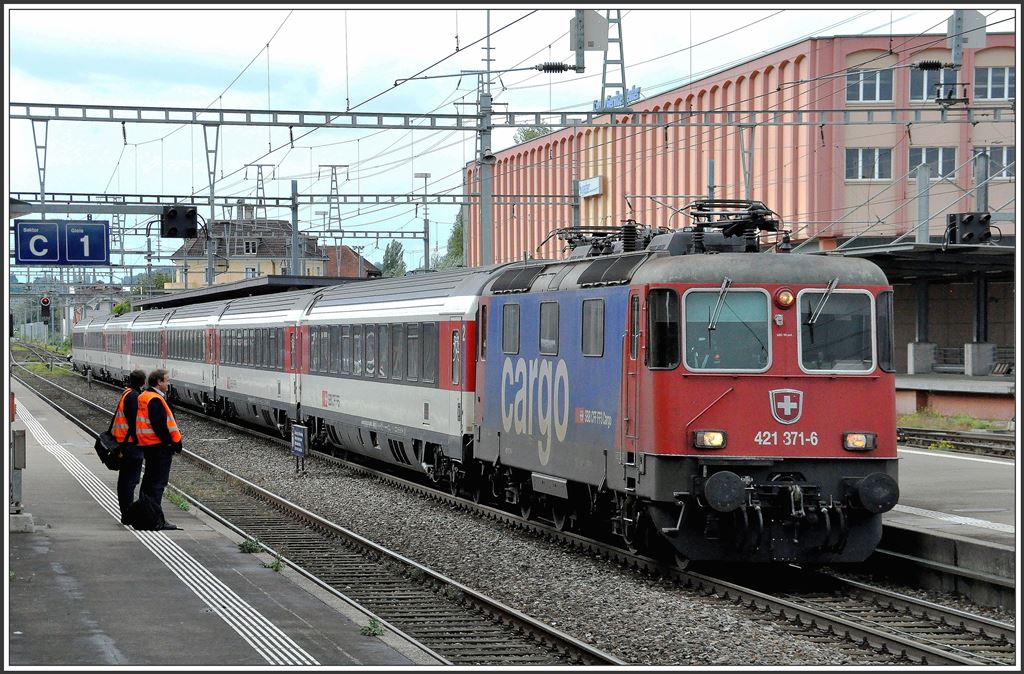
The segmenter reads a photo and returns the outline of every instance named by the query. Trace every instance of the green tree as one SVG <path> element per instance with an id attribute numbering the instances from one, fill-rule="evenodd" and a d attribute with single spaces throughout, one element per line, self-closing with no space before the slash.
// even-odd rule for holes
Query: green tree
<path id="1" fill-rule="evenodd" d="M 456 216 L 454 226 L 447 242 L 447 251 L 444 257 L 436 264 L 435 268 L 440 269 L 448 269 L 458 267 L 464 265 L 464 259 L 463 242 L 464 232 L 463 213 L 461 209 Z"/>
<path id="2" fill-rule="evenodd" d="M 514 142 L 518 144 L 524 143 L 533 139 L 551 132 L 553 129 L 549 126 L 539 125 L 537 126 L 523 127 L 518 129 L 514 136 Z"/>
<path id="3" fill-rule="evenodd" d="M 112 313 L 116 316 L 118 316 L 131 311 L 131 300 L 127 298 L 112 307 Z"/>
<path id="4" fill-rule="evenodd" d="M 145 274 L 140 277 L 133 289 L 133 292 L 141 294 L 150 289 L 163 289 L 165 284 L 173 280 L 170 274 L 159 272 L 151 274 Z"/>
<path id="5" fill-rule="evenodd" d="M 382 266 L 382 273 L 384 277 L 395 277 L 404 276 L 407 270 L 404 260 L 404 251 L 402 243 L 397 240 L 392 240 L 387 246 L 385 250 Z"/>

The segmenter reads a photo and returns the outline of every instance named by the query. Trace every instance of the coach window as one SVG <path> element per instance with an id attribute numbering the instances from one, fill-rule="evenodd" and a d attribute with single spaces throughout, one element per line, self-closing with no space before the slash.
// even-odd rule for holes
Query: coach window
<path id="1" fill-rule="evenodd" d="M 460 381 L 461 360 L 460 355 L 460 338 L 459 340 L 460 331 L 457 329 L 451 331 L 451 384 L 458 385 Z"/>
<path id="2" fill-rule="evenodd" d="M 581 348 L 583 356 L 599 357 L 603 356 L 604 336 L 604 299 L 589 299 L 583 301 L 582 307 L 581 336 Z"/>
<path id="3" fill-rule="evenodd" d="M 270 339 L 270 335 L 273 331 L 273 328 L 265 328 L 261 330 L 263 334 L 262 361 L 262 365 L 265 367 L 269 367 L 273 364 L 271 362 Z"/>
<path id="4" fill-rule="evenodd" d="M 479 345 L 478 352 L 480 360 L 485 360 L 487 347 L 487 328 L 488 306 L 483 304 L 480 308 L 480 315 L 477 333 L 478 345 Z"/>
<path id="5" fill-rule="evenodd" d="M 507 304 L 503 306 L 502 327 L 502 351 L 506 354 L 519 354 L 519 304 Z"/>
<path id="6" fill-rule="evenodd" d="M 353 339 L 353 351 L 352 374 L 356 376 L 361 376 L 363 372 L 363 325 L 352 325 Z"/>
<path id="7" fill-rule="evenodd" d="M 334 325 L 330 327 L 330 365 L 329 370 L 332 374 L 336 374 L 340 372 L 341 358 L 341 351 L 340 347 L 341 337 L 341 326 Z"/>
<path id="8" fill-rule="evenodd" d="M 404 355 L 405 351 L 404 346 L 404 329 L 402 324 L 396 323 L 391 326 L 391 349 L 392 353 L 391 364 L 392 369 L 391 374 L 392 379 L 401 380 L 404 375 Z"/>
<path id="9" fill-rule="evenodd" d="M 350 375 L 352 366 L 352 348 L 351 325 L 344 325 L 341 329 L 341 373 Z"/>
<path id="10" fill-rule="evenodd" d="M 376 352 L 377 348 L 376 327 L 373 323 L 365 326 L 365 373 L 367 377 L 374 377 L 376 374 Z"/>
<path id="11" fill-rule="evenodd" d="M 320 339 L 318 329 L 314 326 L 310 331 L 310 372 L 316 372 L 319 370 L 320 358 L 320 352 L 319 347 Z"/>
<path id="12" fill-rule="evenodd" d="M 419 336 L 420 326 L 416 323 L 411 323 L 406 326 L 407 335 L 406 363 L 407 367 L 406 378 L 409 381 L 418 381 L 420 374 L 421 352 L 420 348 Z"/>
<path id="13" fill-rule="evenodd" d="M 379 344 L 378 351 L 378 377 L 385 379 L 389 377 L 390 373 L 390 354 L 391 352 L 390 339 L 391 332 L 389 326 L 383 324 L 378 326 L 378 340 Z"/>
<path id="14" fill-rule="evenodd" d="M 767 294 L 759 290 L 716 290 L 690 291 L 684 295 L 685 311 L 685 364 L 690 370 L 739 370 L 762 371 L 769 367 L 770 327 L 769 300 Z"/>
<path id="15" fill-rule="evenodd" d="M 655 289 L 650 292 L 648 298 L 648 340 L 649 368 L 654 369 L 673 369 L 679 364 L 680 318 L 678 294 L 672 289 Z"/>
<path id="16" fill-rule="evenodd" d="M 539 352 L 543 355 L 558 355 L 559 328 L 559 306 L 557 302 L 541 302 L 540 307 Z"/>
<path id="17" fill-rule="evenodd" d="M 805 291 L 798 293 L 798 304 L 801 327 L 799 340 L 801 366 L 805 371 L 856 372 L 867 372 L 873 368 L 873 351 L 874 331 L 872 323 L 871 296 L 867 292 L 835 290 L 826 297 L 823 290 Z"/>
<path id="18" fill-rule="evenodd" d="M 320 347 L 321 351 L 320 366 L 320 373 L 327 374 L 329 370 L 331 354 L 330 347 L 330 330 L 329 326 L 320 326 Z"/>
<path id="19" fill-rule="evenodd" d="M 423 353 L 422 374 L 422 381 L 434 384 L 437 380 L 438 362 L 438 348 L 439 344 L 438 329 L 438 325 L 434 323 L 424 323 L 422 326 L 422 349 Z"/>

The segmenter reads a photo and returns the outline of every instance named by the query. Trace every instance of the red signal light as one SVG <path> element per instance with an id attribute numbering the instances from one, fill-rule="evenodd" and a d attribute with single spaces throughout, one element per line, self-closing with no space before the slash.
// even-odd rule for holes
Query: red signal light
<path id="1" fill-rule="evenodd" d="M 46 307 L 50 306 L 50 298 L 43 296 L 40 300 L 40 302 L 41 306 Z"/>

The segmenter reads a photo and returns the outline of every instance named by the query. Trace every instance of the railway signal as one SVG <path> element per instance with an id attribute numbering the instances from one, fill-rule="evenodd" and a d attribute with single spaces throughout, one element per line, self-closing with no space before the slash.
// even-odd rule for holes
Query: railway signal
<path id="1" fill-rule="evenodd" d="M 161 217 L 161 238 L 177 238 L 192 239 L 197 238 L 197 209 L 190 206 L 177 205 L 164 207 Z"/>
<path id="2" fill-rule="evenodd" d="M 44 323 L 48 324 L 50 319 L 50 312 L 51 302 L 50 297 L 44 296 L 40 298 L 41 316 Z"/>

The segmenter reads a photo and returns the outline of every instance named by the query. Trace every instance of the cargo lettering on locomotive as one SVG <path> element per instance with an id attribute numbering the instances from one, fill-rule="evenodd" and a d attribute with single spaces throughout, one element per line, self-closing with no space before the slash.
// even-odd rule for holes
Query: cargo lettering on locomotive
<path id="1" fill-rule="evenodd" d="M 505 432 L 530 436 L 534 435 L 534 416 L 541 438 L 537 441 L 539 461 L 543 465 L 547 465 L 551 454 L 552 430 L 559 443 L 564 441 L 568 430 L 569 412 L 569 382 L 568 369 L 564 360 L 559 358 L 556 364 L 549 359 L 534 358 L 528 361 L 521 357 L 515 360 L 506 356 L 502 367 L 501 390 L 502 423 Z"/>

